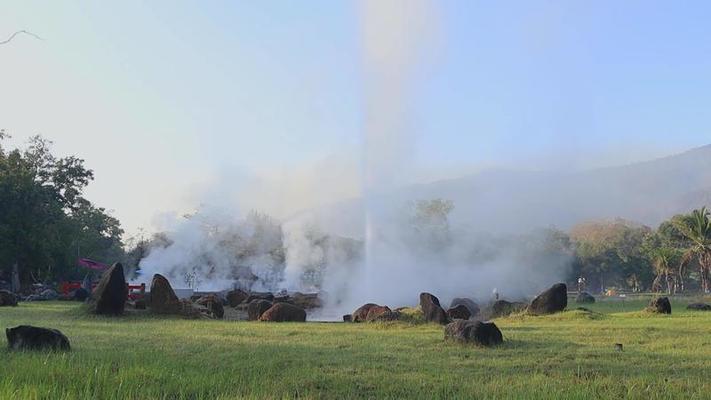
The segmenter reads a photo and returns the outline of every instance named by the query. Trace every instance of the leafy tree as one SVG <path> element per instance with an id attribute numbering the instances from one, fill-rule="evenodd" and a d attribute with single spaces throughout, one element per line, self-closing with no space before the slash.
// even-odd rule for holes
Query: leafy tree
<path id="1" fill-rule="evenodd" d="M 23 151 L 16 149 L 8 152 L 0 146 L 0 272 L 11 275 L 16 287 L 18 281 L 25 283 L 40 280 L 52 280 L 64 277 L 75 277 L 80 274 L 75 265 L 77 255 L 87 256 L 103 260 L 119 259 L 123 256 L 122 231 L 118 220 L 112 217 L 102 208 L 96 207 L 82 197 L 83 190 L 93 178 L 93 172 L 85 167 L 83 161 L 73 156 L 58 158 L 51 153 L 51 142 L 37 136 L 30 139 L 29 146 Z M 0 131 L 0 140 L 9 137 L 4 131 Z"/>
<path id="2" fill-rule="evenodd" d="M 428 248 L 431 250 L 440 250 L 451 242 L 450 231 L 448 217 L 449 213 L 454 209 L 453 201 L 441 199 L 433 199 L 431 200 L 420 200 L 415 202 L 412 206 L 412 214 L 410 218 L 410 222 L 414 233 L 415 248 Z"/>
<path id="3" fill-rule="evenodd" d="M 673 220 L 675 225 L 684 236 L 689 240 L 690 244 L 684 255 L 683 260 L 684 265 L 695 260 L 698 263 L 701 288 L 704 292 L 708 292 L 711 288 L 709 278 L 711 271 L 711 214 L 705 206 L 703 208 L 694 210 L 689 214 L 677 217 Z"/>
<path id="4" fill-rule="evenodd" d="M 577 225 L 571 231 L 571 238 L 575 244 L 581 274 L 592 284 L 601 288 L 612 285 L 630 287 L 636 291 L 641 290 L 645 283 L 652 281 L 652 271 L 648 260 L 642 250 L 642 246 L 647 236 L 651 234 L 651 228 L 621 219 L 611 221 L 589 222 Z"/>

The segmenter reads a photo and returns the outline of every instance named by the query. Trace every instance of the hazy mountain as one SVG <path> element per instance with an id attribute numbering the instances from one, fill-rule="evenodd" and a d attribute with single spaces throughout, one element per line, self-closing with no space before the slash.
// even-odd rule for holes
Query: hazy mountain
<path id="1" fill-rule="evenodd" d="M 711 144 L 676 155 L 629 165 L 573 172 L 565 171 L 531 172 L 492 170 L 460 178 L 406 187 L 387 196 L 381 196 L 372 202 L 390 210 L 399 210 L 406 201 L 439 197 L 454 200 L 455 208 L 451 216 L 452 224 L 466 224 L 480 230 L 499 232 L 550 226 L 566 228 L 582 220 L 621 217 L 653 226 L 674 214 L 711 204 Z M 356 235 L 363 230 L 363 200 L 356 199 L 338 204 L 318 212 L 325 226 L 349 235 Z"/>

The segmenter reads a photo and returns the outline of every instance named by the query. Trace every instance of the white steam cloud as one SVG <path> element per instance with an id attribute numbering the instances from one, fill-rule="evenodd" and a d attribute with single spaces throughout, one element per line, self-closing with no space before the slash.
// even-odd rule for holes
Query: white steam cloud
<path id="1" fill-rule="evenodd" d="M 227 213 L 204 207 L 188 218 L 176 218 L 163 228 L 164 236 L 154 241 L 151 251 L 141 262 L 142 279 L 147 280 L 155 273 L 162 273 L 172 280 L 204 290 L 223 290 L 236 287 L 258 290 L 321 291 L 326 302 L 325 318 L 345 313 L 366 302 L 376 302 L 394 307 L 417 304 L 420 291 L 432 292 L 445 303 L 457 296 L 488 300 L 494 287 L 507 298 L 522 298 L 564 278 L 570 263 L 565 244 L 557 241 L 553 231 L 494 237 L 478 232 L 474 221 L 452 221 L 450 211 L 458 206 L 435 194 L 426 198 L 404 198 L 394 193 L 411 180 L 412 171 L 416 169 L 411 155 L 417 135 L 412 120 L 413 100 L 427 56 L 436 41 L 437 23 L 435 3 L 423 0 L 368 0 L 361 3 L 364 90 L 363 159 L 360 173 L 347 162 L 304 169 L 302 173 L 291 171 L 280 178 L 273 174 L 241 186 L 230 182 L 219 182 L 209 196 L 235 202 L 241 209 L 276 210 L 280 221 L 255 212 L 239 219 L 233 211 Z M 237 193 L 228 192 L 233 187 L 240 187 Z M 361 197 L 350 202 L 343 199 Z"/>

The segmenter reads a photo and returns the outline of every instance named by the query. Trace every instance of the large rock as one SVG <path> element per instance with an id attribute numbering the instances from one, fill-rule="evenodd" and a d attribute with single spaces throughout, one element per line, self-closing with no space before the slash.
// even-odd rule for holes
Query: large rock
<path id="1" fill-rule="evenodd" d="M 491 318 L 505 317 L 515 312 L 519 312 L 526 308 L 527 305 L 525 303 L 517 302 L 511 302 L 504 300 L 498 300 L 494 302 L 491 308 Z"/>
<path id="2" fill-rule="evenodd" d="M 280 322 L 306 322 L 306 311 L 302 308 L 292 304 L 286 303 L 276 303 L 262 314 L 259 318 L 259 321 Z"/>
<path id="3" fill-rule="evenodd" d="M 253 321 L 259 320 L 262 314 L 267 310 L 272 307 L 273 303 L 267 300 L 259 299 L 251 301 L 248 305 L 247 310 L 248 316 L 248 320 Z"/>
<path id="4" fill-rule="evenodd" d="M 149 306 L 151 311 L 158 314 L 165 314 L 176 315 L 181 314 L 181 310 L 184 308 L 176 295 L 169 282 L 165 277 L 159 274 L 155 274 L 151 282 Z"/>
<path id="5" fill-rule="evenodd" d="M 0 306 L 17 306 L 18 302 L 17 301 L 17 296 L 13 293 L 9 291 L 5 290 L 0 290 Z"/>
<path id="6" fill-rule="evenodd" d="M 14 350 L 70 350 L 70 343 L 66 336 L 58 330 L 24 325 L 6 329 L 6 335 L 9 349 Z"/>
<path id="7" fill-rule="evenodd" d="M 370 307 L 366 317 L 366 321 L 370 322 L 383 321 L 392 321 L 398 319 L 398 313 L 392 311 L 389 307 L 376 305 L 377 306 Z"/>
<path id="8" fill-rule="evenodd" d="M 466 343 L 471 343 L 483 346 L 491 346 L 503 343 L 503 337 L 501 332 L 493 322 L 469 321 L 460 319 L 446 325 L 444 335 L 445 339 Z"/>
<path id="9" fill-rule="evenodd" d="M 470 316 L 477 316 L 480 312 L 480 308 L 478 304 L 472 300 L 468 298 L 454 298 L 450 304 L 450 310 L 460 305 L 464 306 L 469 310 Z"/>
<path id="10" fill-rule="evenodd" d="M 177 314 L 183 317 L 191 319 L 214 319 L 215 317 L 210 309 L 207 307 L 193 302 L 188 299 L 180 299 L 179 302 L 179 309 Z"/>
<path id="11" fill-rule="evenodd" d="M 647 310 L 654 313 L 671 314 L 672 310 L 671 309 L 671 305 L 668 297 L 659 297 L 651 300 L 647 308 Z"/>
<path id="12" fill-rule="evenodd" d="M 244 302 L 249 297 L 249 293 L 239 289 L 228 292 L 226 297 L 228 303 L 230 307 L 236 307 L 240 304 Z"/>
<path id="13" fill-rule="evenodd" d="M 528 308 L 529 313 L 536 315 L 543 315 L 563 311 L 567 306 L 567 286 L 563 283 L 557 283 L 534 298 Z"/>
<path id="14" fill-rule="evenodd" d="M 458 319 L 462 319 L 466 320 L 470 318 L 471 314 L 468 307 L 462 304 L 456 306 L 447 310 L 447 315 L 451 320 Z"/>
<path id="15" fill-rule="evenodd" d="M 119 315 L 123 314 L 128 294 L 128 287 L 126 283 L 122 263 L 116 263 L 105 272 L 91 295 L 91 310 L 97 314 L 104 315 Z"/>
<path id="16" fill-rule="evenodd" d="M 687 310 L 704 311 L 711 311 L 711 305 L 704 303 L 692 303 L 687 306 Z"/>
<path id="17" fill-rule="evenodd" d="M 274 301 L 274 296 L 272 293 L 266 292 L 251 292 L 249 296 L 245 302 L 248 304 L 255 300 L 266 300 L 272 302 Z"/>
<path id="18" fill-rule="evenodd" d="M 217 295 L 213 294 L 209 294 L 201 297 L 196 301 L 197 304 L 206 307 L 209 311 L 213 318 L 218 319 L 223 319 L 224 315 L 224 308 L 221 299 Z"/>
<path id="19" fill-rule="evenodd" d="M 353 321 L 351 322 L 365 322 L 367 321 L 367 317 L 369 310 L 373 307 L 380 307 L 376 304 L 372 303 L 366 303 L 353 312 L 351 320 Z"/>
<path id="20" fill-rule="evenodd" d="M 586 292 L 581 292 L 576 298 L 576 303 L 581 304 L 590 304 L 595 303 L 595 297 L 590 294 Z"/>
<path id="21" fill-rule="evenodd" d="M 322 303 L 319 298 L 317 293 L 310 293 L 306 294 L 297 292 L 290 296 L 290 300 L 289 302 L 304 309 L 309 309 L 318 308 L 322 307 Z"/>
<path id="22" fill-rule="evenodd" d="M 424 292 L 420 294 L 420 306 L 422 310 L 424 315 L 425 321 L 430 322 L 435 322 L 441 324 L 445 324 L 449 322 L 449 318 L 444 310 L 441 306 L 439 301 L 437 297 L 429 293 Z"/>

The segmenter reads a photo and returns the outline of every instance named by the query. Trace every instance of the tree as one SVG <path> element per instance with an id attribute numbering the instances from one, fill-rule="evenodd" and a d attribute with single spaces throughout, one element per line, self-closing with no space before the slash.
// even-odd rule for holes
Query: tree
<path id="1" fill-rule="evenodd" d="M 412 214 L 410 220 L 413 229 L 416 248 L 435 250 L 440 250 L 450 243 L 451 239 L 450 234 L 448 216 L 450 212 L 454 209 L 453 201 L 441 199 L 433 199 L 431 200 L 420 200 L 415 202 L 412 207 Z"/>
<path id="2" fill-rule="evenodd" d="M 82 197 L 83 191 L 93 178 L 93 172 L 85 167 L 82 160 L 73 156 L 58 158 L 51 153 L 51 142 L 37 136 L 30 139 L 28 147 L 23 151 L 16 149 L 8 152 L 0 146 L 0 272 L 10 272 L 13 283 L 46 280 L 79 275 L 75 262 L 78 254 L 100 259 L 121 259 L 123 251 L 121 239 L 122 231 L 118 220 L 112 217 L 102 208 L 96 207 Z M 4 131 L 0 131 L 0 140 L 8 136 Z"/>
<path id="3" fill-rule="evenodd" d="M 620 219 L 612 221 L 605 221 L 589 222 L 577 225 L 571 230 L 571 236 L 576 248 L 576 254 L 579 260 L 581 273 L 591 284 L 596 283 L 602 289 L 608 285 L 628 286 L 636 291 L 641 290 L 643 285 L 652 280 L 652 271 L 647 258 L 641 249 L 646 237 L 652 233 L 649 227 Z"/>
<path id="4" fill-rule="evenodd" d="M 684 264 L 695 261 L 699 264 L 699 276 L 701 288 L 704 292 L 708 292 L 711 288 L 709 278 L 711 271 L 711 214 L 707 208 L 703 208 L 694 210 L 689 214 L 677 217 L 673 220 L 675 225 L 684 236 L 689 240 L 691 245 L 684 254 L 683 259 Z"/>

